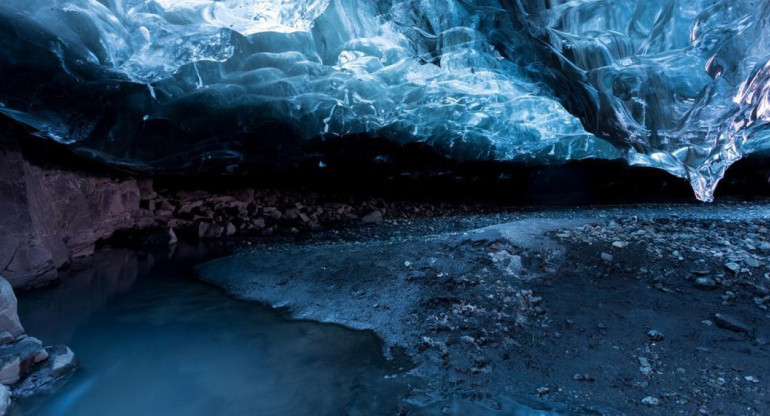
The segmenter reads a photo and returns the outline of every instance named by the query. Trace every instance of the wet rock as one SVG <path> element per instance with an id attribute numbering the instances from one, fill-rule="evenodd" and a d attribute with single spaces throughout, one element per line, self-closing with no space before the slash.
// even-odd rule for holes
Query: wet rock
<path id="1" fill-rule="evenodd" d="M 13 384 L 26 375 L 33 366 L 38 363 L 44 361 L 48 358 L 48 354 L 43 347 L 42 342 L 36 338 L 32 337 L 25 337 L 13 344 L 0 348 L 0 383 L 5 384 Z"/>
<path id="2" fill-rule="evenodd" d="M 647 396 L 641 400 L 642 404 L 644 404 L 648 406 L 656 406 L 660 405 L 660 401 L 658 398 L 651 396 Z"/>
<path id="3" fill-rule="evenodd" d="M 696 278 L 693 284 L 696 288 L 704 290 L 713 290 L 717 288 L 718 284 L 713 278 L 701 276 Z"/>
<path id="4" fill-rule="evenodd" d="M 725 264 L 725 268 L 729 271 L 734 274 L 737 274 L 740 270 L 740 265 L 737 263 L 733 262 L 729 262 Z"/>
<path id="5" fill-rule="evenodd" d="M 744 263 L 748 266 L 753 268 L 757 268 L 761 266 L 761 263 L 757 260 L 753 258 L 749 257 L 748 257 L 744 259 Z"/>
<path id="6" fill-rule="evenodd" d="M 265 223 L 265 218 L 261 217 L 257 217 L 259 218 L 254 219 L 251 223 L 254 227 L 258 229 L 262 229 L 265 228 L 266 222 Z"/>
<path id="7" fill-rule="evenodd" d="M 518 276 L 523 269 L 523 265 L 521 256 L 513 255 L 506 250 L 501 250 L 490 254 L 490 259 L 508 275 L 513 276 Z"/>
<path id="8" fill-rule="evenodd" d="M 662 341 L 665 337 L 664 336 L 660 331 L 656 330 L 653 329 L 648 332 L 648 339 L 653 342 L 658 342 Z"/>
<path id="9" fill-rule="evenodd" d="M 730 315 L 717 313 L 713 316 L 712 320 L 718 327 L 729 330 L 735 332 L 742 333 L 746 333 L 751 332 L 751 328 L 736 318 Z"/>
<path id="10" fill-rule="evenodd" d="M 614 260 L 614 256 L 608 253 L 604 252 L 602 252 L 601 255 L 601 259 L 606 262 L 611 262 Z"/>
<path id="11" fill-rule="evenodd" d="M 588 374 L 583 374 L 577 373 L 573 375 L 573 380 L 578 381 L 591 382 L 595 381 L 595 379 L 592 375 Z"/>
<path id="12" fill-rule="evenodd" d="M 11 385 L 19 381 L 21 374 L 21 360 L 18 356 L 0 357 L 0 384 Z"/>
<path id="13" fill-rule="evenodd" d="M 17 312 L 17 300 L 9 282 L 0 275 L 0 331 L 6 331 L 15 337 L 25 332 L 19 320 Z"/>
<path id="14" fill-rule="evenodd" d="M 13 387 L 13 395 L 20 397 L 27 397 L 45 391 L 49 388 L 56 382 L 68 374 L 78 366 L 78 363 L 73 352 L 66 346 L 46 347 L 49 358 L 33 369 L 33 371 L 20 382 Z"/>
<path id="15" fill-rule="evenodd" d="M 198 228 L 198 237 L 201 239 L 213 239 L 221 237 L 225 231 L 225 227 L 220 225 L 206 222 L 200 222 Z"/>
<path id="16" fill-rule="evenodd" d="M 641 355 L 638 359 L 640 367 L 639 368 L 640 371 L 643 375 L 648 376 L 652 375 L 652 367 L 649 361 L 646 357 L 641 357 Z"/>
<path id="17" fill-rule="evenodd" d="M 374 211 L 373 211 L 361 218 L 362 223 L 366 224 L 370 224 L 382 222 L 383 220 L 383 215 L 381 211 L 377 210 L 376 210 Z"/>
<path id="18" fill-rule="evenodd" d="M 7 386 L 0 384 L 0 416 L 5 415 L 7 411 L 11 404 L 11 391 Z"/>

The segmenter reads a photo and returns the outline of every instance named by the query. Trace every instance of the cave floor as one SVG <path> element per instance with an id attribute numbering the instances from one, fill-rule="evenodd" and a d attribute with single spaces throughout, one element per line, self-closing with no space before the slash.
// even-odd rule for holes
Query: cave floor
<path id="1" fill-rule="evenodd" d="M 532 414 L 671 415 L 770 415 L 770 289 L 770 233 L 770 207 L 752 202 L 708 205 L 655 205 L 568 209 L 388 222 L 359 229 L 332 232 L 309 240 L 245 244 L 235 254 L 197 266 L 198 277 L 222 287 L 231 295 L 281 308 L 295 318 L 321 321 L 374 331 L 384 339 L 386 356 L 410 356 L 413 364 L 403 367 L 395 376 L 421 378 L 401 405 L 408 414 L 434 414 L 430 409 L 457 414 L 460 401 L 506 414 L 512 403 L 524 404 Z"/>

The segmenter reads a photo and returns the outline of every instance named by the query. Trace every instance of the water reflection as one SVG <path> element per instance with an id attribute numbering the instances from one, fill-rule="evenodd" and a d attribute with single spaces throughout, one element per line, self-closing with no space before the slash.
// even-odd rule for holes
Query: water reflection
<path id="1" fill-rule="evenodd" d="M 69 272 L 59 287 L 21 296 L 20 311 L 28 331 L 51 343 L 68 343 L 84 364 L 69 382 L 50 395 L 22 402 L 12 415 L 74 415 L 83 416 L 164 415 L 392 415 L 398 413 L 399 399 L 407 394 L 407 385 L 399 378 L 385 377 L 396 370 L 381 355 L 381 344 L 374 334 L 314 323 L 286 321 L 275 312 L 253 304 L 236 301 L 224 295 L 218 289 L 187 279 L 190 266 L 201 259 L 202 252 L 187 246 L 174 253 L 140 253 L 124 250 L 105 251 L 90 259 L 88 267 L 77 267 Z"/>

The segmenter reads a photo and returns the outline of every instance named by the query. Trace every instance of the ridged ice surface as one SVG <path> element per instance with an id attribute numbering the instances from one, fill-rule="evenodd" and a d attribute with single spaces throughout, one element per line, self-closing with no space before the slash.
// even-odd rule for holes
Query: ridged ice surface
<path id="1" fill-rule="evenodd" d="M 625 157 L 632 164 L 656 167 L 689 179 L 699 199 L 711 200 L 715 186 L 728 167 L 744 154 L 770 149 L 770 0 L 275 0 L 4 0 L 0 5 L 0 111 L 31 126 L 44 135 L 110 162 L 147 169 L 186 169 L 203 160 L 223 160 L 235 164 L 253 158 L 297 157 L 305 141 L 339 136 L 382 137 L 398 143 L 425 142 L 444 155 L 461 160 L 510 160 L 548 163 L 592 157 L 607 158 Z"/>

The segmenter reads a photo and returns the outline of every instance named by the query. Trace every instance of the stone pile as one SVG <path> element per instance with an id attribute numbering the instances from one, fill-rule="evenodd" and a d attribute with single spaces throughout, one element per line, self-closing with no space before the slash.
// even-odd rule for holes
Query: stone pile
<path id="1" fill-rule="evenodd" d="M 49 388 L 57 381 L 69 374 L 78 364 L 72 351 L 66 346 L 45 347 L 39 339 L 27 335 L 20 322 L 17 312 L 17 300 L 9 283 L 0 276 L 0 416 L 4 415 L 12 404 L 12 399 L 30 396 L 44 391 Z"/>

